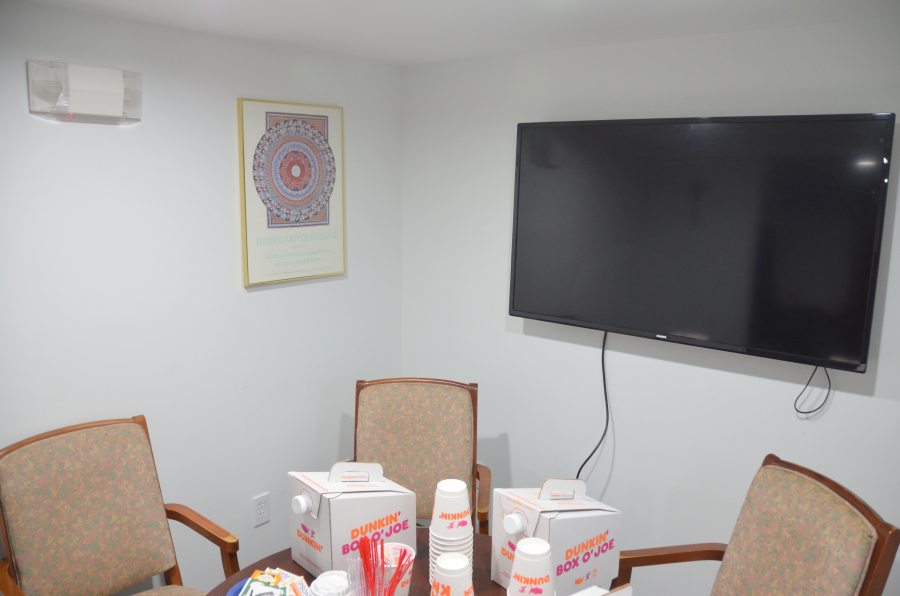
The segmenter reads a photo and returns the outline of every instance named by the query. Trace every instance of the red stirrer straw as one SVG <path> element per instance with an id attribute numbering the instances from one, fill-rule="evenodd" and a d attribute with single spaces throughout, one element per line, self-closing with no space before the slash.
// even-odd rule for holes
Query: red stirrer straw
<path id="1" fill-rule="evenodd" d="M 371 545 L 367 536 L 363 536 L 360 540 L 359 547 L 359 551 L 362 562 L 366 585 L 368 589 L 368 596 L 375 596 L 374 573 L 374 562 L 372 559 Z"/>

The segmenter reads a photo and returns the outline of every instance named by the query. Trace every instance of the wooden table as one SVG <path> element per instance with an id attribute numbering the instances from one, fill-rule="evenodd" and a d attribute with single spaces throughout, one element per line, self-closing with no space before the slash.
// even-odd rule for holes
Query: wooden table
<path id="1" fill-rule="evenodd" d="M 490 579 L 491 548 L 491 537 L 475 533 L 474 538 L 473 567 L 473 588 L 476 596 L 506 596 L 506 589 L 497 584 Z M 263 570 L 268 567 L 283 569 L 292 573 L 303 575 L 312 584 L 313 576 L 291 559 L 291 552 L 288 548 L 245 567 L 239 572 L 234 574 L 210 591 L 208 596 L 225 596 L 228 590 L 238 582 L 250 577 L 254 570 Z M 429 553 L 428 544 L 429 532 L 427 528 L 416 528 L 417 550 L 409 596 L 429 596 L 430 588 L 428 579 L 429 571 Z"/>

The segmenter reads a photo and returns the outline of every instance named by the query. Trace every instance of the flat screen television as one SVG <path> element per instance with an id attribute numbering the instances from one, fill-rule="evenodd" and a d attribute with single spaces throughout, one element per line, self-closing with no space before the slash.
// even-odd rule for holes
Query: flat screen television
<path id="1" fill-rule="evenodd" d="M 515 195 L 509 315 L 857 372 L 866 372 L 891 155 L 895 114 L 699 118 L 530 123 L 518 125 Z"/>

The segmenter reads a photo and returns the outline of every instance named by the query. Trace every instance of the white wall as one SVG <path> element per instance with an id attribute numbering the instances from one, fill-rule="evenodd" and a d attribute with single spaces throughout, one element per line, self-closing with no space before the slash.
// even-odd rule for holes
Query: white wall
<path id="1" fill-rule="evenodd" d="M 547 477 L 572 477 L 602 432 L 603 410 L 600 359 L 602 333 L 508 317 L 507 312 L 517 122 L 528 121 L 900 111 L 900 13 L 883 21 L 675 39 L 501 57 L 414 68 L 404 78 L 402 211 L 403 223 L 403 374 L 439 377 L 479 383 L 479 458 L 492 467 L 496 486 L 536 486 Z M 810 367 L 618 335 L 608 337 L 607 368 L 613 426 L 598 462 L 587 466 L 589 493 L 625 512 L 624 548 L 636 548 L 711 541 L 727 542 L 753 474 L 768 452 L 815 469 L 848 486 L 894 524 L 900 523 L 900 432 L 900 302 L 900 242 L 893 242 L 898 184 L 891 184 L 869 373 L 832 373 L 835 395 L 822 413 L 810 421 L 796 415 L 791 404 L 811 372 Z M 718 564 L 709 562 L 635 571 L 636 594 L 704 594 L 711 587 Z M 895 571 L 885 594 L 900 594 L 900 571 Z"/>
<path id="2" fill-rule="evenodd" d="M 325 468 L 352 449 L 353 381 L 402 374 L 440 377 L 480 383 L 480 459 L 492 466 L 496 486 L 535 485 L 548 476 L 572 476 L 599 436 L 602 424 L 598 332 L 509 318 L 507 308 L 516 123 L 523 121 L 671 116 L 900 111 L 900 16 L 879 22 L 667 40 L 461 62 L 407 70 L 292 49 L 0 1 L 0 446 L 57 427 L 94 419 L 147 414 L 165 498 L 194 507 L 239 536 L 244 566 L 287 544 L 285 470 Z M 892 184 L 869 373 L 833 373 L 837 395 L 821 415 L 810 421 L 795 417 L 790 405 L 808 374 L 808 367 L 614 335 L 609 338 L 607 360 L 613 416 L 612 436 L 588 475 L 590 492 L 626 512 L 625 548 L 727 539 L 751 477 L 768 451 L 812 467 L 851 487 L 888 520 L 900 524 L 900 471 L 893 462 L 900 449 L 900 339 L 895 228 L 897 186 Z M 245 291 L 241 284 L 236 108 L 237 96 L 344 106 L 348 275 Z M 144 74 L 145 120 L 133 127 L 52 123 L 27 113 L 25 60 L 44 59 L 135 70 Z M 174 523 L 175 543 L 186 584 L 204 591 L 222 580 L 217 551 Z M 663 592 L 673 582 L 702 593 L 713 581 L 716 563 L 637 571 L 634 584 L 645 593 Z M 273 496 L 273 522 L 254 530 L 250 523 L 250 497 L 267 489 Z M 895 572 L 886 594 L 900 594 L 900 573 Z"/>
<path id="3" fill-rule="evenodd" d="M 244 566 L 288 545 L 286 471 L 294 469 L 325 469 L 340 457 L 352 457 L 352 422 L 355 379 L 397 376 L 400 368 L 400 71 L 392 67 L 282 47 L 121 21 L 0 0 L 0 401 L 0 446 L 47 430 L 91 420 L 146 414 L 165 500 L 190 505 L 241 538 L 240 560 Z M 237 100 L 242 97 L 342 106 L 344 110 L 348 274 L 316 281 L 284 283 L 247 291 L 242 284 L 238 171 Z M 138 125 L 122 126 L 54 123 L 28 114 L 25 60 L 42 59 L 138 71 L 144 76 L 144 118 Z M 224 579 L 217 549 L 178 524 L 172 526 L 185 584 L 206 591 Z M 272 522 L 254 530 L 251 525 L 251 497 L 266 490 L 272 494 Z"/>

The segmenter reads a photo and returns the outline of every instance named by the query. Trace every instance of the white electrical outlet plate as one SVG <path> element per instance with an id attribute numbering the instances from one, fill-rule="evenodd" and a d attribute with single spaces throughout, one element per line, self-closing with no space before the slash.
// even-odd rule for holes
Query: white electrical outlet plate
<path id="1" fill-rule="evenodd" d="M 253 498 L 253 518 L 254 528 L 270 521 L 270 514 L 269 493 L 267 492 L 254 497 Z"/>

